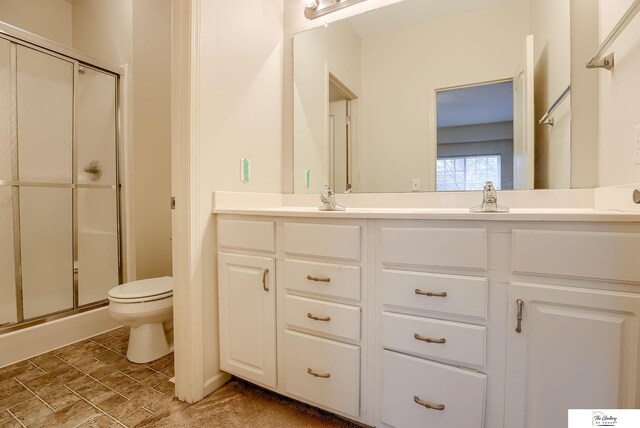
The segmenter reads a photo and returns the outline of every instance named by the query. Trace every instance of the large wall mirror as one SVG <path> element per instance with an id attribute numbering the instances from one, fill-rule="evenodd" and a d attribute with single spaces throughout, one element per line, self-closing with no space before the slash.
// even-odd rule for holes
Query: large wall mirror
<path id="1" fill-rule="evenodd" d="M 492 180 L 499 189 L 571 188 L 571 89 L 570 0 L 406 0 L 305 31 L 294 35 L 294 130 L 294 193 L 320 193 L 328 183 L 338 192 L 390 192 L 479 190 L 486 180 Z M 545 112 L 564 94 L 546 123 L 539 123 Z"/>

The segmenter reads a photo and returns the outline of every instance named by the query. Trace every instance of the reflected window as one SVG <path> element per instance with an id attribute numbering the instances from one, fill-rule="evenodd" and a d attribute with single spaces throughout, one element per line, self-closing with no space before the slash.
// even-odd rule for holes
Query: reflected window
<path id="1" fill-rule="evenodd" d="M 496 189 L 508 190 L 513 189 L 514 175 L 513 155 L 514 151 L 513 100 L 513 81 L 505 81 L 437 90 L 436 94 L 437 148 L 436 191 L 447 191 L 481 190 L 486 181 L 492 181 Z"/>
<path id="2" fill-rule="evenodd" d="M 480 155 L 478 156 L 464 156 L 438 157 L 436 166 L 437 182 L 437 191 L 453 191 L 482 190 L 486 181 L 492 181 L 497 190 L 501 189 L 501 155 Z"/>

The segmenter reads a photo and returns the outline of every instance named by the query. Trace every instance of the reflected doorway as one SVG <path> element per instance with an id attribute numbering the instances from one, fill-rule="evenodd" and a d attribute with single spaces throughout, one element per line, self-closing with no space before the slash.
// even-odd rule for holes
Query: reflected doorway
<path id="1" fill-rule="evenodd" d="M 329 179 L 331 187 L 338 193 L 352 192 L 352 149 L 354 137 L 353 126 L 354 119 L 353 110 L 357 95 L 332 74 L 329 74 L 329 113 L 328 122 L 329 130 L 328 134 L 329 138 Z"/>

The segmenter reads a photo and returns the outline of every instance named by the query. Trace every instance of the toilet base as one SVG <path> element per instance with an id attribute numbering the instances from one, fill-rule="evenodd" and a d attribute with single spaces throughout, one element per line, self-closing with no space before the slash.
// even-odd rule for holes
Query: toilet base
<path id="1" fill-rule="evenodd" d="M 136 327 L 131 327 L 127 355 L 128 360 L 135 363 L 147 363 L 155 360 L 167 355 L 172 352 L 172 346 L 168 343 L 164 327 L 161 321 L 156 323 L 146 323 Z"/>

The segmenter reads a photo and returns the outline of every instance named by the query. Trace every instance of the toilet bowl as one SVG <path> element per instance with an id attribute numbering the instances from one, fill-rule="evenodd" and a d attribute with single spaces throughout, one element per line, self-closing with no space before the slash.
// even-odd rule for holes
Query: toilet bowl
<path id="1" fill-rule="evenodd" d="M 162 357 L 173 351 L 173 281 L 172 277 L 161 277 L 135 281 L 123 284 L 111 289 L 108 294 L 110 315 L 116 321 L 131 328 L 127 353 L 127 360 L 136 363 L 146 363 Z"/>

